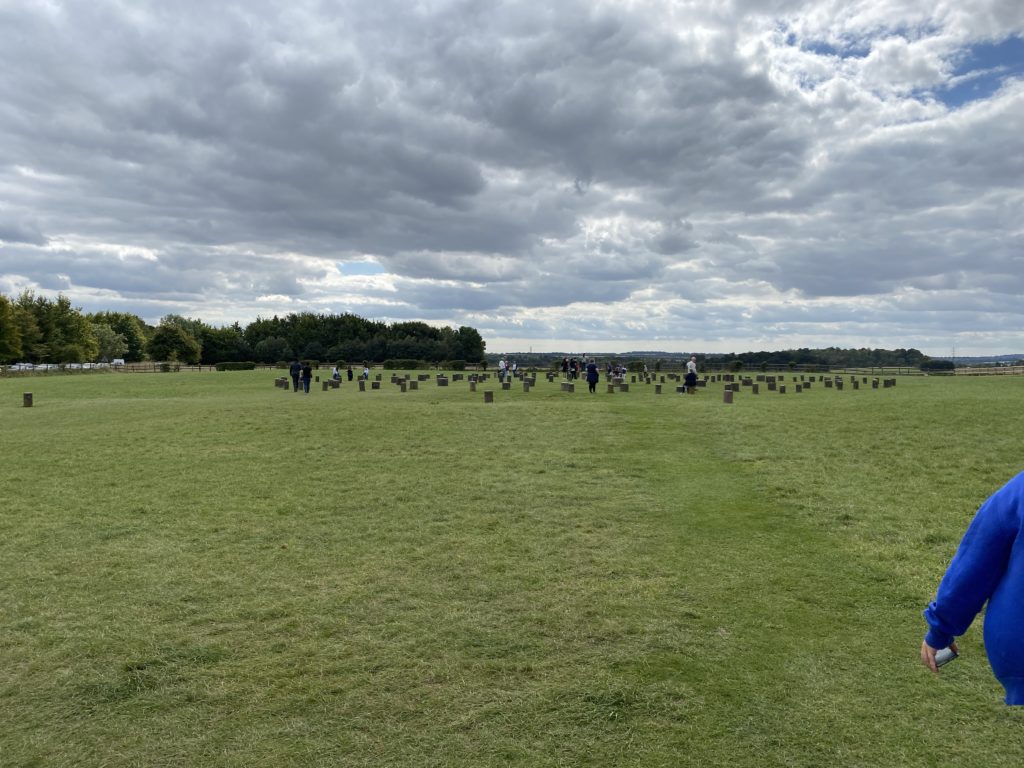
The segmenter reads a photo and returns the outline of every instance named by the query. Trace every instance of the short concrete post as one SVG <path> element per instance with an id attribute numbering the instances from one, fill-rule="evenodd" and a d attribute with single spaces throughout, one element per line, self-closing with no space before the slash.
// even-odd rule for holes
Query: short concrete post
<path id="1" fill-rule="evenodd" d="M 660 384 L 656 384 L 655 387 L 655 394 L 657 395 L 661 395 L 662 393 L 662 385 Z"/>
<path id="2" fill-rule="evenodd" d="M 780 385 L 779 384 L 778 389 L 779 394 L 784 394 L 786 393 L 786 389 L 785 385 Z"/>
<path id="3" fill-rule="evenodd" d="M 484 403 L 493 403 L 493 399 L 494 395 L 493 391 L 489 390 L 484 391 Z"/>
<path id="4" fill-rule="evenodd" d="M 502 390 L 510 390 L 511 382 L 509 381 L 504 381 L 502 384 Z"/>
<path id="5" fill-rule="evenodd" d="M 755 395 L 759 394 L 759 384 L 755 383 L 754 383 L 751 388 L 751 393 Z"/>
<path id="6" fill-rule="evenodd" d="M 328 381 L 325 380 L 322 384 L 322 391 L 327 392 L 330 385 Z"/>
<path id="7" fill-rule="evenodd" d="M 523 392 L 527 394 L 530 390 L 531 385 L 529 380 L 524 380 L 523 383 Z"/>
<path id="8" fill-rule="evenodd" d="M 27 392 L 29 393 L 23 393 L 23 407 L 33 407 L 33 393 Z"/>
<path id="9" fill-rule="evenodd" d="M 723 402 L 727 404 L 733 404 L 733 391 L 731 388 L 723 391 Z"/>
<path id="10" fill-rule="evenodd" d="M 475 381 L 470 381 L 469 383 L 470 391 L 472 392 L 476 392 L 477 390 L 477 382 Z"/>
<path id="11" fill-rule="evenodd" d="M 365 389 L 366 381 L 365 379 L 360 379 L 358 383 L 359 391 L 364 393 Z"/>
<path id="12" fill-rule="evenodd" d="M 379 390 L 381 386 L 381 384 L 380 380 L 375 380 L 371 382 L 371 389 L 375 390 Z"/>

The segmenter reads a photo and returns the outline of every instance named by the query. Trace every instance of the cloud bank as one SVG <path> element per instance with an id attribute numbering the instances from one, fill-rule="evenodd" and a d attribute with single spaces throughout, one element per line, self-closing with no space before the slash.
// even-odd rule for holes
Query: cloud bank
<path id="1" fill-rule="evenodd" d="M 348 312 L 386 321 L 413 319 L 479 328 L 491 351 L 644 349 L 730 351 L 798 346 L 915 347 L 934 354 L 1024 350 L 1024 154 L 1024 6 L 1019 1 L 847 0 L 700 3 L 560 1 L 552 6 L 493 0 L 249 3 L 237 7 L 202 4 L 13 2 L 0 4 L 0 292 L 64 293 L 85 310 L 133 310 L 151 322 L 171 311 L 222 324 L 295 311 Z"/>

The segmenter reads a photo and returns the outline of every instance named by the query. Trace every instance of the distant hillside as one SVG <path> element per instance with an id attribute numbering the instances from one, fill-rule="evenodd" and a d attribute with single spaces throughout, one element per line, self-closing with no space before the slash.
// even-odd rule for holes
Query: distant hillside
<path id="1" fill-rule="evenodd" d="M 889 350 L 876 348 L 844 349 L 831 347 L 822 349 L 798 349 L 736 353 L 710 353 L 694 352 L 700 365 L 749 370 L 801 366 L 827 369 L 846 367 L 894 367 L 917 368 L 931 359 L 916 349 L 899 349 Z M 586 357 L 593 357 L 602 362 L 645 362 L 656 370 L 663 366 L 676 367 L 689 357 L 691 353 L 644 351 L 633 351 L 625 353 L 607 353 L 591 350 L 586 352 Z M 564 357 L 583 357 L 580 353 L 521 353 L 503 355 L 507 359 L 525 367 L 552 367 Z M 499 355 L 487 354 L 488 363 L 496 363 Z"/>
<path id="2" fill-rule="evenodd" d="M 960 355 L 954 356 L 935 356 L 931 359 L 940 360 L 948 360 L 953 361 L 959 365 L 967 365 L 965 366 L 1005 363 L 1011 364 L 1024 359 L 1024 353 L 1010 354 L 984 356 L 966 356 Z"/>

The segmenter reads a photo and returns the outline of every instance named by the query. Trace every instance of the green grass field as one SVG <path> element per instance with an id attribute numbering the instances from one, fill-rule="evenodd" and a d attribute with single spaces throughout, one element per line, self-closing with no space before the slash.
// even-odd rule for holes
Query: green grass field
<path id="1" fill-rule="evenodd" d="M 193 374 L 112 374 L 0 379 L 0 766 L 1008 766 L 1024 764 L 1024 712 L 1006 706 L 985 659 L 979 621 L 961 641 L 962 657 L 936 677 L 918 664 L 923 610 L 977 505 L 1023 467 L 1024 379 L 901 378 L 895 388 L 740 394 L 724 406 L 720 384 L 689 398 L 639 384 L 626 393 L 567 393 L 541 379 L 530 393 L 483 384 L 471 395 L 465 381 L 403 393 L 385 380 L 380 391 L 285 392 L 272 386 L 272 371 Z M 21 407 L 24 391 L 34 392 L 34 408 Z M 484 404 L 483 389 L 496 389 L 494 403 Z"/>

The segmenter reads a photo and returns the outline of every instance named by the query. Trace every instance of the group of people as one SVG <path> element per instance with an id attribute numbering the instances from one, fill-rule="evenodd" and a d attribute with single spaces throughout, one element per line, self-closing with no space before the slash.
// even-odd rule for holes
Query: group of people
<path id="1" fill-rule="evenodd" d="M 923 613 L 929 629 L 921 643 L 921 662 L 935 673 L 946 658 L 955 658 L 957 651 L 956 638 L 964 633 L 986 604 L 984 643 L 994 674 L 1006 691 L 1006 704 L 1024 706 L 1024 633 L 1020 629 L 1024 620 L 1024 475 L 1023 471 L 989 498 L 980 508 L 966 532 L 937 590 L 936 596 Z M 566 357 L 561 364 L 562 374 L 571 381 L 585 374 L 590 393 L 595 393 L 600 373 L 593 357 L 582 361 Z M 295 360 L 289 367 L 294 391 L 309 393 L 313 367 Z M 688 393 L 696 393 L 697 359 L 692 355 L 686 366 L 684 384 Z M 501 380 L 516 374 L 518 366 L 501 358 L 497 373 Z M 608 375 L 624 375 L 625 369 L 609 364 L 605 367 Z M 341 371 L 335 365 L 331 377 L 341 379 Z M 369 379 L 369 368 L 364 364 L 362 378 Z M 346 375 L 350 382 L 355 374 L 349 365 Z"/>
<path id="2" fill-rule="evenodd" d="M 518 369 L 516 361 L 507 362 L 504 358 L 500 358 L 498 364 L 498 376 L 500 381 L 504 383 L 507 377 L 513 378 L 517 375 Z"/>
<path id="3" fill-rule="evenodd" d="M 300 389 L 308 395 L 313 374 L 310 362 L 302 363 L 296 358 L 290 365 L 289 371 L 293 384 L 293 391 L 297 393 Z M 332 379 L 339 381 L 343 378 L 339 366 L 333 366 L 331 375 Z M 352 367 L 348 365 L 345 374 L 348 381 L 353 381 L 354 375 Z M 368 365 L 364 364 L 361 378 L 369 379 L 369 370 Z"/>
<path id="4" fill-rule="evenodd" d="M 301 363 L 296 359 L 291 363 L 289 372 L 293 383 L 293 391 L 298 392 L 301 385 L 303 392 L 308 394 L 310 390 L 310 383 L 312 379 L 312 366 L 307 361 L 305 364 Z"/>

